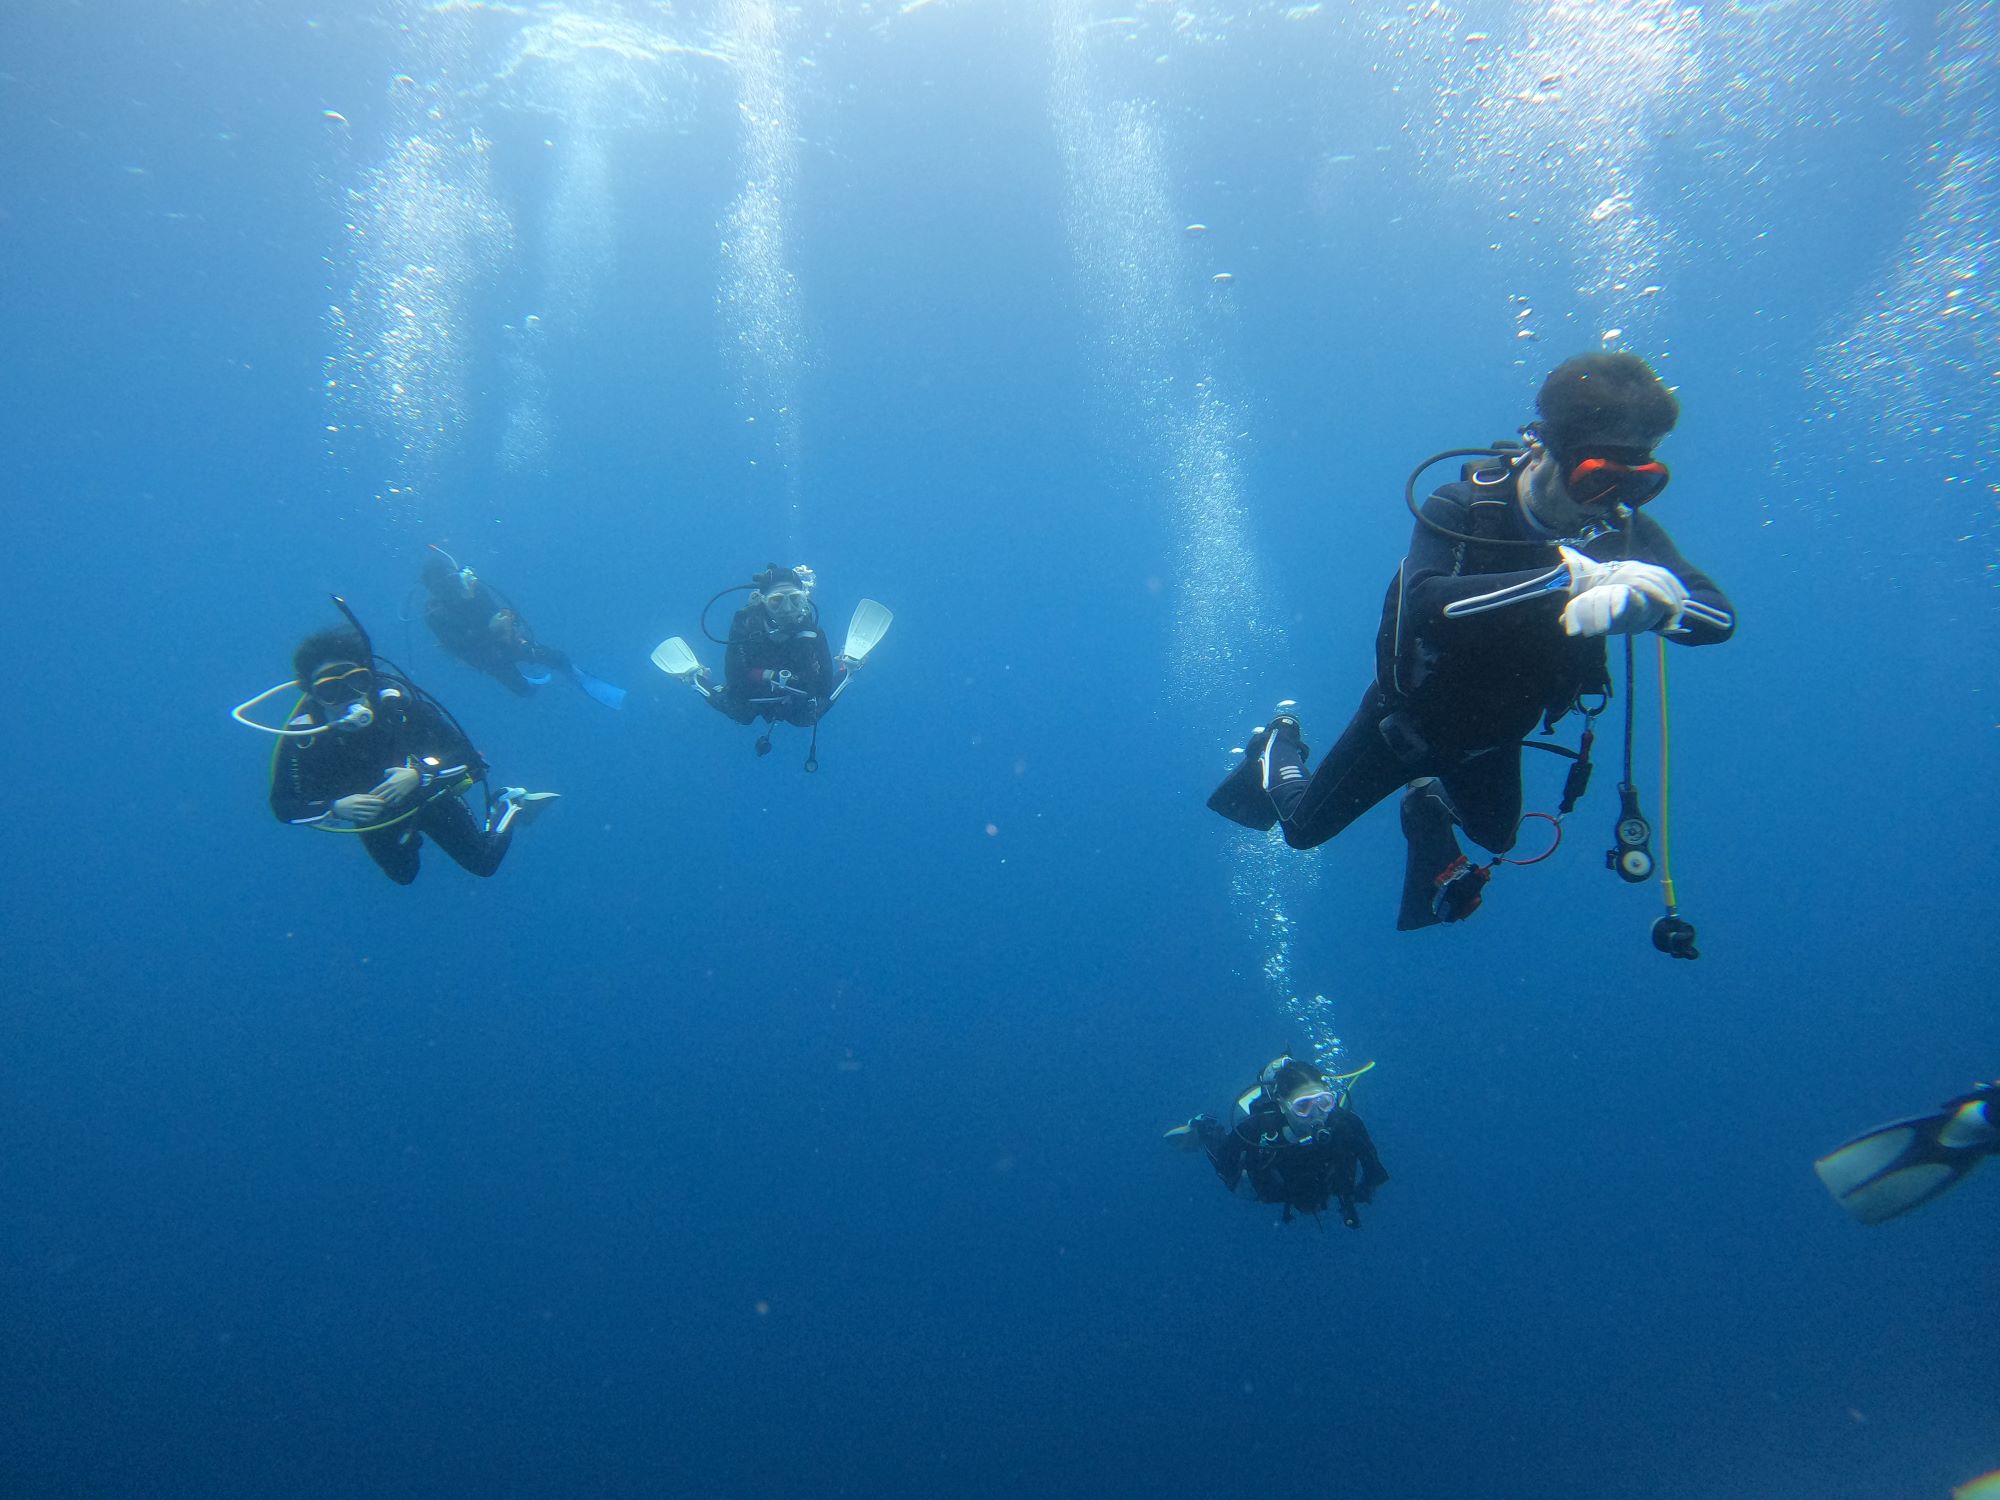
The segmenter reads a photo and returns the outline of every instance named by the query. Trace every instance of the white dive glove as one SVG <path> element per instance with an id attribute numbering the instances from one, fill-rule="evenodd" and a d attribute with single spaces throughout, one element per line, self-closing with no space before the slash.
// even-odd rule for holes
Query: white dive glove
<path id="1" fill-rule="evenodd" d="M 1658 629 L 1669 633 L 1678 627 L 1689 601 L 1685 588 L 1669 570 L 1656 564 L 1626 560 L 1601 563 L 1566 545 L 1559 550 L 1569 571 L 1571 598 L 1562 615 L 1563 629 L 1572 636 L 1636 633 Z"/>

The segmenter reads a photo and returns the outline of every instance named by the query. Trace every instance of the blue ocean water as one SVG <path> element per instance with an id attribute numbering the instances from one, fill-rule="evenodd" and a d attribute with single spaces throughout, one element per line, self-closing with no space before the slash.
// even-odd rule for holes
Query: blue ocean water
<path id="1" fill-rule="evenodd" d="M 0 1489 L 10 1495 L 1193 1495 L 1266 1488 L 1333 1497 L 1931 1497 L 2000 1462 L 1994 1181 L 1872 1230 L 1829 1203 L 1808 1163 L 1841 1138 L 1992 1076 L 1999 418 L 2000 22 L 1976 3 L 1096 4 L 1097 0 L 340 6 L 26 2 L 0 16 L 7 490 L 6 989 L 0 1037 Z M 1611 757 L 1555 860 L 1499 874 L 1473 923 L 1394 934 L 1399 837 L 1386 809 L 1310 855 L 1229 828 L 1201 805 L 1249 727 L 1290 696 L 1323 747 L 1366 682 L 1381 595 L 1408 538 L 1402 481 L 1427 453 L 1511 434 L 1559 359 L 1602 346 L 1651 357 L 1685 403 L 1660 518 L 1742 610 L 1735 641 L 1672 661 L 1674 873 L 1705 957 L 1672 964 L 1646 941 L 1660 896 L 1608 876 Z M 399 890 L 346 841 L 277 825 L 265 805 L 265 745 L 226 710 L 282 677 L 335 591 L 464 722 L 501 779 L 564 793 L 483 883 L 438 855 Z M 646 659 L 663 636 L 697 637 L 701 601 L 770 561 L 811 563 L 831 618 L 878 597 L 897 625 L 822 731 L 815 775 L 793 730 L 768 758 Z M 1198 1108 L 1220 1112 L 1272 1054 L 1339 1036 L 1391 1177 L 1355 1234 L 1231 1198 L 1157 1136 Z M 633 694 L 616 716 L 558 682 L 526 702 L 443 656 L 406 609 L 427 542 L 449 547 L 515 598 L 543 636 Z M 1640 652 L 1638 777 L 1658 808 L 1651 649 Z M 1554 760 L 1529 766 L 1531 806 L 1555 799 Z"/>

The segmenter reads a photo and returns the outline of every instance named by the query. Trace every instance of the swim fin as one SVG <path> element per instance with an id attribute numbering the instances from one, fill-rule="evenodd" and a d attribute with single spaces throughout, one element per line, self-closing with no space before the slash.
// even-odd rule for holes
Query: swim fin
<path id="1" fill-rule="evenodd" d="M 501 789 L 494 797 L 489 814 L 489 833 L 501 834 L 532 822 L 546 804 L 558 799 L 561 794 L 553 792 L 535 792 L 519 786 L 509 786 Z"/>
<path id="2" fill-rule="evenodd" d="M 1877 1225 L 1937 1199 L 1964 1179 L 1984 1157 L 2000 1153 L 2000 1088 L 1984 1084 L 1973 1093 L 1948 1102 L 1939 1113 L 1895 1121 L 1852 1139 L 1814 1162 L 1815 1171 L 1831 1195 L 1859 1222 Z"/>
<path id="3" fill-rule="evenodd" d="M 544 686 L 551 680 L 553 675 L 549 668 L 537 662 L 522 660 L 514 663 L 516 672 L 523 681 L 534 687 Z"/>
<path id="4" fill-rule="evenodd" d="M 851 617 L 841 655 L 848 661 L 858 664 L 864 661 L 886 635 L 893 621 L 893 613 L 879 602 L 864 597 L 857 605 Z"/>
<path id="5" fill-rule="evenodd" d="M 627 691 L 600 679 L 571 665 L 567 673 L 578 688 L 606 707 L 616 710 L 624 706 Z"/>
<path id="6" fill-rule="evenodd" d="M 1279 820 L 1277 808 L 1267 790 L 1276 775 L 1287 767 L 1302 769 L 1311 753 L 1300 737 L 1298 721 L 1283 713 L 1255 731 L 1248 742 L 1240 762 L 1208 798 L 1206 806 L 1225 818 L 1256 831 L 1269 831 Z M 1290 733 L 1274 748 L 1273 739 L 1284 725 Z"/>
<path id="7" fill-rule="evenodd" d="M 1407 847 L 1405 873 L 1396 930 L 1417 930 L 1468 917 L 1478 904 L 1478 887 L 1483 884 L 1465 858 L 1455 835 L 1455 819 L 1435 779 L 1426 778 L 1414 784 L 1401 801 L 1400 816 Z M 1464 882 L 1477 880 L 1469 890 L 1461 888 Z"/>
<path id="8" fill-rule="evenodd" d="M 651 659 L 657 668 L 665 674 L 688 682 L 700 672 L 701 666 L 692 649 L 683 638 L 673 637 L 662 642 L 651 652 Z"/>

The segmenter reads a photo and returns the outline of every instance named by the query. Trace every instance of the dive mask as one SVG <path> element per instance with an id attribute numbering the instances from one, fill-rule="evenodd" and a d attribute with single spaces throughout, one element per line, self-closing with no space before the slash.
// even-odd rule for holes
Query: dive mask
<path id="1" fill-rule="evenodd" d="M 1573 502 L 1582 507 L 1622 506 L 1635 510 L 1659 495 L 1669 483 L 1670 471 L 1645 448 L 1600 447 L 1558 458 L 1565 488 Z"/>
<path id="2" fill-rule="evenodd" d="M 368 666 L 343 661 L 327 664 L 319 669 L 307 685 L 306 691 L 331 727 L 347 730 L 365 729 L 373 723 L 374 713 L 370 699 L 372 673 Z"/>
<path id="3" fill-rule="evenodd" d="M 764 608 L 773 623 L 783 628 L 795 628 L 807 620 L 810 610 L 809 598 L 803 590 L 795 587 L 779 586 L 763 594 Z"/>
<path id="4" fill-rule="evenodd" d="M 1339 1097 L 1333 1090 L 1323 1090 L 1298 1096 L 1284 1103 L 1285 1112 L 1295 1122 L 1304 1123 L 1322 1119 L 1337 1107 Z"/>

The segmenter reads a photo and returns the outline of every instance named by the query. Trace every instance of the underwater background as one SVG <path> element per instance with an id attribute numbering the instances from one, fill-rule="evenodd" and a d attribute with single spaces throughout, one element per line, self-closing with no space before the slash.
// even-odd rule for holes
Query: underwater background
<path id="1" fill-rule="evenodd" d="M 1216 6 L 1058 0 L 564 5 L 17 2 L 0 15 L 0 311 L 5 317 L 5 1001 L 0 1006 L 0 1492 L 10 1496 L 600 1495 L 1570 1497 L 1925 1497 L 2000 1464 L 2000 1179 L 1875 1230 L 1850 1222 L 1812 1177 L 1815 1154 L 1994 1074 L 2000 646 L 2000 21 L 1987 5 L 1541 0 Z M 1561 358 L 1606 346 L 1652 358 L 1685 404 L 1659 517 L 1741 610 L 1732 644 L 1672 660 L 1673 871 L 1705 956 L 1674 964 L 1647 942 L 1660 894 L 1608 875 L 1616 734 L 1554 860 L 1499 872 L 1474 922 L 1402 937 L 1392 931 L 1401 839 L 1386 807 L 1310 855 L 1222 823 L 1202 799 L 1281 696 L 1323 749 L 1366 683 L 1381 597 L 1409 536 L 1401 486 L 1427 454 L 1511 435 Z M 348 842 L 277 825 L 264 802 L 268 745 L 227 716 L 335 616 L 330 591 L 461 718 L 503 781 L 564 793 L 485 882 L 430 851 L 414 888 L 395 888 Z M 898 619 L 800 771 L 804 734 L 780 728 L 770 757 L 646 661 L 663 636 L 695 639 L 702 601 L 769 562 L 813 564 L 835 630 L 865 593 Z M 1230 1102 L 1274 1053 L 1310 1047 L 1376 1066 L 1354 1093 L 1392 1175 L 1356 1234 L 1229 1197 L 1160 1131 Z M 617 715 L 559 683 L 524 702 L 443 655 L 407 614 L 427 542 L 472 563 L 581 664 L 633 691 Z M 1637 778 L 1658 818 L 1654 652 L 1639 651 Z M 1529 758 L 1529 807 L 1554 803 L 1561 764 Z"/>

